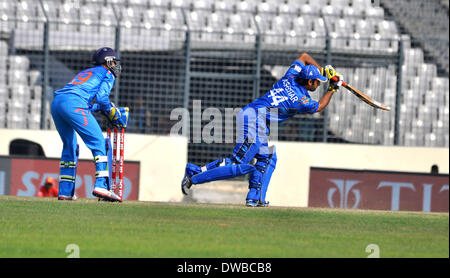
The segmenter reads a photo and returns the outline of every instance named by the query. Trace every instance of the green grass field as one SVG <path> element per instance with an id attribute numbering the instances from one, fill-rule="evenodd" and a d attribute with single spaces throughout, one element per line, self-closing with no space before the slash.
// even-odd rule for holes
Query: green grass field
<path id="1" fill-rule="evenodd" d="M 380 257 L 449 257 L 449 213 L 437 213 L 396 212 L 276 207 L 262 208 L 249 208 L 237 205 L 227 205 L 139 202 L 127 201 L 121 204 L 82 199 L 75 202 L 59 201 L 55 199 L 0 196 L 0 257 L 15 258 L 64 258 L 70 255 L 65 248 L 70 244 L 77 244 L 81 258 L 131 257 L 136 258 L 226 258 L 364 258 L 370 255 L 365 248 L 370 244 L 378 244 Z"/>

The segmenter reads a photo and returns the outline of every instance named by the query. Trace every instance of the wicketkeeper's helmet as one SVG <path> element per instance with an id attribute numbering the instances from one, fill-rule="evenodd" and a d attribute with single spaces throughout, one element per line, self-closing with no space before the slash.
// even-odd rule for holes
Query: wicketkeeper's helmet
<path id="1" fill-rule="evenodd" d="M 120 75 L 122 68 L 120 64 L 120 59 L 117 54 L 112 48 L 106 47 L 102 47 L 95 52 L 92 58 L 92 61 L 94 65 L 100 65 L 105 64 L 112 73 L 113 73 L 116 78 Z M 115 65 L 112 64 L 112 62 L 115 62 Z"/>

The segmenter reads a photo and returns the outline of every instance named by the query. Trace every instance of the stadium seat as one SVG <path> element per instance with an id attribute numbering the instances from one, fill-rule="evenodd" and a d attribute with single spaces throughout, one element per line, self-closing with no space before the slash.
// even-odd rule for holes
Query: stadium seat
<path id="1" fill-rule="evenodd" d="M 340 7 L 344 9 L 345 8 L 349 7 L 349 0 L 333 0 L 332 2 L 328 2 L 328 5 L 331 5 Z"/>
<path id="2" fill-rule="evenodd" d="M 386 38 L 390 38 L 396 34 L 398 34 L 397 27 L 394 21 L 382 20 L 383 21 L 379 21 L 377 25 L 378 31 L 382 36 Z"/>
<path id="3" fill-rule="evenodd" d="M 197 30 L 195 31 L 207 29 L 207 27 L 214 28 L 218 25 L 220 17 L 222 21 L 223 12 L 216 12 L 209 14 L 208 12 L 202 11 L 187 11 L 186 14 L 188 25 L 190 30 Z"/>
<path id="4" fill-rule="evenodd" d="M 6 127 L 9 129 L 26 129 L 26 126 L 27 122 L 25 116 L 21 115 L 11 114 L 13 113 L 8 113 L 7 116 Z"/>
<path id="5" fill-rule="evenodd" d="M 421 140 L 420 141 L 421 136 L 419 134 L 415 134 L 412 132 L 405 132 L 404 137 L 403 135 L 404 140 L 403 144 L 406 146 L 417 146 Z"/>
<path id="6" fill-rule="evenodd" d="M 288 0 L 281 2 L 281 4 L 279 6 L 279 12 L 282 13 L 291 13 L 298 14 L 300 11 L 301 6 L 303 5 L 302 1 Z"/>
<path id="7" fill-rule="evenodd" d="M 102 33 L 108 32 L 107 28 L 111 28 L 111 26 L 116 26 L 116 25 L 118 21 L 115 14 L 112 6 L 111 5 L 107 5 L 105 6 L 101 6 L 99 14 L 98 21 L 100 25 L 99 28 L 99 32 Z M 117 16 L 121 16 L 120 12 Z M 136 21 L 140 18 L 136 17 Z M 102 27 L 107 27 L 103 30 Z M 110 33 L 105 33 L 108 34 Z"/>
<path id="8" fill-rule="evenodd" d="M 351 3 L 353 7 L 359 6 L 358 7 L 368 8 L 372 6 L 371 0 L 349 0 L 349 3 Z"/>
<path id="9" fill-rule="evenodd" d="M 2 68 L 4 67 L 0 67 L 0 84 L 7 84 L 7 74 L 5 69 Z"/>
<path id="10" fill-rule="evenodd" d="M 2 1 L 0 4 L 0 12 L 11 15 L 14 13 L 14 8 L 15 10 L 16 3 L 15 3 L 11 1 Z"/>
<path id="11" fill-rule="evenodd" d="M 41 10 L 43 9 L 38 9 L 40 14 L 40 18 L 45 17 L 44 12 L 45 10 L 45 13 L 51 21 L 53 21 L 58 20 L 58 16 L 59 12 L 58 9 L 61 7 L 57 5 L 55 5 L 51 2 L 43 1 L 43 7 L 44 11 Z M 54 24 L 51 24 L 50 26 L 51 28 L 57 25 Z"/>
<path id="12" fill-rule="evenodd" d="M 28 103 L 31 97 L 30 89 L 29 86 L 25 85 L 18 84 L 14 84 L 11 88 L 11 100 L 17 100 L 22 102 L 23 103 Z"/>
<path id="13" fill-rule="evenodd" d="M 217 2 L 216 0 L 213 4 L 214 11 L 226 11 L 230 12 L 234 10 L 236 7 L 237 0 L 229 0 L 231 1 L 225 0 L 218 0 Z"/>
<path id="14" fill-rule="evenodd" d="M 374 33 L 374 23 L 375 23 L 373 19 L 367 19 L 359 18 L 361 19 L 356 19 L 354 25 L 356 33 L 357 32 L 363 36 L 367 36 L 370 34 Z"/>
<path id="15" fill-rule="evenodd" d="M 359 6 L 348 6 L 342 9 L 342 15 L 347 18 L 356 17 L 354 16 L 358 17 L 362 16 L 364 9 L 363 7 Z"/>
<path id="16" fill-rule="evenodd" d="M 287 19 L 281 16 L 272 17 L 268 14 L 263 13 L 258 15 L 257 23 L 261 32 L 266 35 L 264 39 L 265 43 L 275 44 L 279 44 L 281 42 L 281 38 L 285 31 L 287 25 L 286 24 Z"/>
<path id="17" fill-rule="evenodd" d="M 184 20 L 183 13 L 181 9 L 172 9 L 164 12 L 165 16 L 165 22 L 166 24 L 170 24 L 172 25 L 172 29 L 183 28 L 184 24 Z"/>
<path id="18" fill-rule="evenodd" d="M 8 57 L 7 59 L 8 53 L 8 47 L 7 43 L 1 40 L 0 41 L 0 85 L 6 84 L 7 82 L 7 75 Z"/>
<path id="19" fill-rule="evenodd" d="M 257 5 L 259 4 L 255 2 L 257 1 L 237 1 L 234 3 L 234 7 L 235 7 L 237 11 L 244 12 L 254 13 L 258 11 L 260 11 L 259 8 L 263 11 L 265 6 Z M 231 2 L 233 2 L 232 0 Z"/>
<path id="20" fill-rule="evenodd" d="M 22 101 L 17 99 L 8 99 L 7 102 L 8 111 L 6 115 L 7 120 L 6 123 L 7 127 L 16 129 L 19 128 L 21 129 L 26 128 L 26 122 L 27 108 L 26 104 Z"/>
<path id="21" fill-rule="evenodd" d="M 4 102 L 3 103 L 9 98 L 9 92 L 8 88 L 4 83 L 0 83 L 0 102 Z"/>
<path id="22" fill-rule="evenodd" d="M 35 98 L 30 101 L 30 110 L 28 116 L 27 115 L 28 120 L 28 124 L 30 129 L 38 129 L 40 128 L 41 110 L 41 101 L 39 98 Z"/>
<path id="23" fill-rule="evenodd" d="M 173 3 L 171 1 L 159 0 L 149 0 L 147 1 L 150 6 L 155 7 L 167 7 L 169 3 Z M 186 0 L 183 2 L 188 2 L 190 3 L 192 1 L 188 0 Z M 187 3 L 185 3 L 187 4 L 189 3 Z"/>
<path id="24" fill-rule="evenodd" d="M 390 146 L 394 145 L 394 131 L 390 130 L 385 130 L 383 133 L 383 145 Z"/>
<path id="25" fill-rule="evenodd" d="M 67 31 L 69 32 L 78 30 L 80 19 L 78 15 L 79 14 L 77 9 L 75 5 L 71 5 L 68 3 L 63 3 L 65 4 L 59 6 L 58 9 L 58 16 L 57 20 L 58 24 L 58 31 Z"/>
<path id="26" fill-rule="evenodd" d="M 307 36 L 312 29 L 313 21 L 313 16 L 309 15 L 299 15 L 292 21 L 293 25 L 293 29 L 296 30 L 297 34 L 300 36 Z"/>
<path id="27" fill-rule="evenodd" d="M 257 32 L 257 30 L 252 14 L 245 12 L 241 12 L 232 15 L 230 21 L 230 27 L 237 33 L 241 34 L 237 36 L 232 36 L 231 40 L 236 42 L 249 43 L 255 43 L 255 36 L 254 36 Z"/>
<path id="28" fill-rule="evenodd" d="M 306 4 L 310 6 L 314 12 L 314 13 L 318 13 L 322 7 L 326 6 L 328 2 L 328 0 L 307 0 Z"/>
<path id="29" fill-rule="evenodd" d="M 40 129 L 40 125 L 41 117 L 40 113 L 36 113 L 38 114 L 33 114 L 29 116 L 27 123 L 28 125 L 28 129 L 30 129 L 35 130 Z"/>
<path id="30" fill-rule="evenodd" d="M 2 102 L 0 102 L 0 110 L 1 108 L 0 115 L 0 129 L 2 129 L 6 127 L 5 124 L 6 126 L 6 121 L 5 104 Z"/>
<path id="31" fill-rule="evenodd" d="M 340 17 L 341 13 L 341 7 L 340 7 L 336 5 L 327 5 L 320 8 L 320 9 L 322 16 L 327 17 Z M 314 7 L 313 10 L 315 10 Z"/>
<path id="32" fill-rule="evenodd" d="M 384 16 L 384 9 L 380 7 L 368 7 L 364 10 L 365 12 L 366 17 L 377 18 L 382 19 Z"/>
<path id="33" fill-rule="evenodd" d="M 16 12 L 15 16 L 17 21 L 17 25 L 16 25 L 18 29 L 36 29 L 37 24 L 36 26 L 35 22 L 39 17 L 40 4 L 39 1 L 29 1 L 25 0 L 17 3 L 16 8 Z"/>
<path id="34" fill-rule="evenodd" d="M 9 70 L 18 70 L 27 71 L 29 68 L 30 63 L 28 58 L 27 56 L 17 55 L 10 55 L 9 57 L 8 55 L 8 60 Z"/>
<path id="35" fill-rule="evenodd" d="M 383 99 L 384 103 L 385 104 L 390 107 L 391 107 L 391 109 L 395 107 L 396 101 L 396 93 L 395 89 L 385 89 L 384 91 L 384 95 Z"/>
<path id="36" fill-rule="evenodd" d="M 28 72 L 23 70 L 9 70 L 8 73 L 8 84 L 11 86 L 24 84 L 28 85 Z"/>
<path id="37" fill-rule="evenodd" d="M 84 33 L 93 32 L 98 33 L 100 24 L 99 18 L 100 18 L 101 9 L 102 7 L 98 5 L 92 4 L 85 4 L 87 5 L 83 5 L 82 10 L 84 12 L 80 12 L 80 18 L 79 16 L 80 24 L 80 29 L 79 31 Z"/>

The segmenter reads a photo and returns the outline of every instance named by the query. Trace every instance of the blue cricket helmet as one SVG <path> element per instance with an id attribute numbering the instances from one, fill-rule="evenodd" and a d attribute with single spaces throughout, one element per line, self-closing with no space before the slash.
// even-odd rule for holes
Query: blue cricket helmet
<path id="1" fill-rule="evenodd" d="M 109 70 L 113 73 L 116 78 L 120 75 L 122 68 L 120 64 L 120 59 L 116 52 L 111 48 L 107 47 L 102 47 L 97 50 L 94 54 L 92 58 L 92 60 L 93 64 L 97 66 L 99 65 L 106 64 Z M 112 62 L 115 62 L 115 65 L 112 64 Z"/>
<path id="2" fill-rule="evenodd" d="M 322 75 L 317 67 L 313 65 L 306 65 L 302 70 L 300 74 L 300 78 L 305 79 L 318 80 L 323 83 L 327 82 L 329 80 L 323 75 Z"/>

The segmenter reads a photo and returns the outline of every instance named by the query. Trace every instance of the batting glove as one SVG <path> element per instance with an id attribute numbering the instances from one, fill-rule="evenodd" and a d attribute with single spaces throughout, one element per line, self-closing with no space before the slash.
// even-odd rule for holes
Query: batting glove
<path id="1" fill-rule="evenodd" d="M 328 81 L 329 80 L 335 76 L 336 74 L 336 72 L 332 65 L 327 65 L 324 67 L 322 67 L 322 72 L 321 72 L 323 76 L 327 77 Z"/>
<path id="2" fill-rule="evenodd" d="M 336 81 L 330 80 L 329 87 L 328 86 L 328 91 L 332 91 L 333 92 L 338 91 L 344 80 L 344 78 L 342 74 L 335 73 L 335 77 L 339 78 L 338 79 L 338 81 Z"/>

